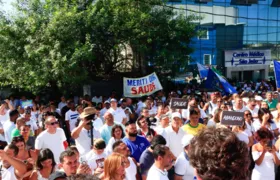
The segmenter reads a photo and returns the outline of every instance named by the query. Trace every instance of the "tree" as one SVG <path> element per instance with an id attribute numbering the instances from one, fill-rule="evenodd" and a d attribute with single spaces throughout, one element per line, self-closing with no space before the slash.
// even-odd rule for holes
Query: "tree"
<path id="1" fill-rule="evenodd" d="M 157 72 L 175 72 L 186 63 L 187 55 L 193 51 L 189 46 L 192 37 L 196 35 L 195 24 L 191 22 L 200 17 L 182 15 L 165 6 L 165 3 L 160 0 L 50 0 L 43 1 L 37 0 L 18 0 L 16 5 L 18 11 L 16 16 L 2 18 L 0 24 L 0 74 L 1 78 L 0 85 L 10 85 L 35 92 L 46 86 L 64 89 L 78 87 L 95 79 L 115 77 L 117 71 L 123 71 L 124 67 L 130 67 L 129 71 L 136 72 L 136 76 L 147 74 L 147 64 L 152 64 Z"/>

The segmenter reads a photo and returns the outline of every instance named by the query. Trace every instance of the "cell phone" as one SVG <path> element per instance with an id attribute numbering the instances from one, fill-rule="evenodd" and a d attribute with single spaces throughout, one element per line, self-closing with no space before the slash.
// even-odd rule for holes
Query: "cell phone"
<path id="1" fill-rule="evenodd" d="M 82 157 L 80 157 L 79 160 L 80 164 L 88 164 L 86 159 Z"/>
<path id="2" fill-rule="evenodd" d="M 269 141 L 267 145 L 269 148 L 272 148 L 273 144 L 272 141 Z"/>

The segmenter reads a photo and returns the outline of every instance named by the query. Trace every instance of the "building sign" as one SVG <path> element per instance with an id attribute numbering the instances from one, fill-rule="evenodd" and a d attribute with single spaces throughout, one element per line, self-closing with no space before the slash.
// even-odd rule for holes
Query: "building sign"
<path id="1" fill-rule="evenodd" d="M 187 99 L 177 98 L 172 98 L 170 104 L 171 102 L 171 108 L 174 109 L 187 109 Z"/>
<path id="2" fill-rule="evenodd" d="M 144 77 L 138 78 L 128 78 L 124 77 L 123 80 L 123 86 L 124 96 L 127 97 L 138 97 L 147 96 L 156 92 L 157 91 L 161 90 L 162 88 L 161 84 L 156 74 L 157 73 L 153 73 L 149 75 Z"/>
<path id="3" fill-rule="evenodd" d="M 263 65 L 270 65 L 271 61 L 271 50 L 231 50 L 229 51 L 225 51 L 225 67 L 233 67 L 244 66 Z"/>

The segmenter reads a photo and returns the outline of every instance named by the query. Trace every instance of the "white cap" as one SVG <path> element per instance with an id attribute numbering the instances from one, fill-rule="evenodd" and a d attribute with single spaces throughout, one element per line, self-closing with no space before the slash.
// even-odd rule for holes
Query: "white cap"
<path id="1" fill-rule="evenodd" d="M 184 135 L 181 141 L 181 144 L 183 148 L 184 148 L 189 145 L 191 141 L 194 136 L 190 134 L 186 134 L 188 135 Z"/>
<path id="2" fill-rule="evenodd" d="M 171 116 L 172 118 L 171 117 L 172 121 L 175 117 L 181 118 L 181 114 L 178 112 L 174 112 L 174 114 L 173 112 Z"/>
<path id="3" fill-rule="evenodd" d="M 260 96 L 255 96 L 255 100 L 258 101 L 262 101 L 264 99 Z"/>

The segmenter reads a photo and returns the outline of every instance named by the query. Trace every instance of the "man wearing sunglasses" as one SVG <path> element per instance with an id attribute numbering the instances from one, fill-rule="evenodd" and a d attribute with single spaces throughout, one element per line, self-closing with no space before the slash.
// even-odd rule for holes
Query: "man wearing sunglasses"
<path id="1" fill-rule="evenodd" d="M 259 108 L 257 108 L 257 103 L 255 99 L 254 98 L 250 98 L 248 102 L 246 108 L 247 106 L 247 108 L 250 112 L 251 114 L 254 119 L 254 120 L 258 120 L 258 114 Z"/>
<path id="2" fill-rule="evenodd" d="M 64 131 L 60 128 L 58 128 L 58 122 L 54 116 L 50 116 L 45 120 L 45 124 L 46 130 L 43 131 L 37 138 L 35 142 L 35 148 L 37 155 L 42 148 L 48 148 L 53 152 L 56 163 L 59 163 L 59 157 L 62 151 L 63 152 L 65 149 L 65 145 L 67 144 L 65 135 Z"/>

